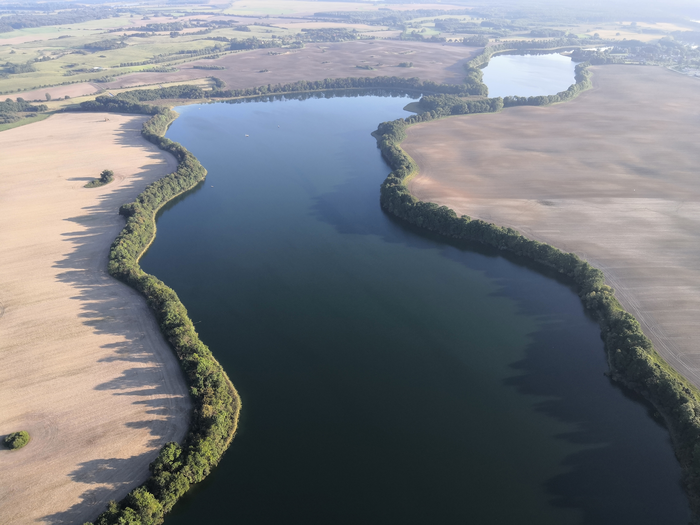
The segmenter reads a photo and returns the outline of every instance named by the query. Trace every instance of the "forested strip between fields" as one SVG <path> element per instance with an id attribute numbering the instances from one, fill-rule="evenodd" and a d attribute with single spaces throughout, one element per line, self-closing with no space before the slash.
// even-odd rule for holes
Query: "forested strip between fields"
<path id="1" fill-rule="evenodd" d="M 109 257 L 109 274 L 128 284 L 143 294 L 156 316 L 161 330 L 175 351 L 187 379 L 194 406 L 187 437 L 182 445 L 172 442 L 165 445 L 154 462 L 150 465 L 151 475 L 145 484 L 131 492 L 122 502 L 110 502 L 107 510 L 96 519 L 95 525 L 129 524 L 156 525 L 162 522 L 164 516 L 191 485 L 204 479 L 219 462 L 235 433 L 241 404 L 239 396 L 222 367 L 198 336 L 184 306 L 174 291 L 157 278 L 144 272 L 139 265 L 139 258 L 155 237 L 155 214 L 159 208 L 178 195 L 194 187 L 206 177 L 206 170 L 192 154 L 179 144 L 163 137 L 168 126 L 178 115 L 167 108 L 155 108 L 158 112 L 144 124 L 142 134 L 145 138 L 176 157 L 178 164 L 176 171 L 151 184 L 131 203 L 121 206 L 119 213 L 127 218 L 126 225 L 111 246 Z"/>

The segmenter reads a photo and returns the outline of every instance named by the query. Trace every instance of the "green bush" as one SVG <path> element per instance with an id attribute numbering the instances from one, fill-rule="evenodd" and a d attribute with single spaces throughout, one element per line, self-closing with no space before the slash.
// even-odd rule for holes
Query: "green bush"
<path id="1" fill-rule="evenodd" d="M 114 174 L 112 170 L 103 170 L 100 174 L 100 179 L 95 179 L 86 184 L 84 187 L 89 188 L 97 187 L 102 186 L 109 183 L 113 181 L 114 177 Z"/>
<path id="2" fill-rule="evenodd" d="M 29 443 L 30 439 L 30 434 L 26 431 L 19 431 L 10 434 L 5 437 L 4 442 L 7 448 L 14 450 L 19 449 L 25 446 Z"/>

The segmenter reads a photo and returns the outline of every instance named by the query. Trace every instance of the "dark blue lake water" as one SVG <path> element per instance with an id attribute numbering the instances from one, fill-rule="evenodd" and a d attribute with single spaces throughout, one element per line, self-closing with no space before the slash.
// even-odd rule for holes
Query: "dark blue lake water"
<path id="1" fill-rule="evenodd" d="M 597 325 L 585 315 L 578 298 L 564 281 L 478 246 L 449 242 L 403 225 L 380 211 L 378 187 L 389 171 L 369 133 L 381 122 L 409 114 L 402 110 L 410 98 L 375 96 L 185 106 L 166 135 L 190 149 L 210 172 L 205 183 L 164 209 L 158 217 L 158 237 L 140 264 L 176 289 L 201 335 L 227 371 L 244 400 L 239 433 L 216 471 L 177 505 L 166 524 L 233 523 L 242 525 L 283 524 L 623 524 L 687 524 L 688 507 L 667 432 L 640 402 L 604 377 L 607 367 Z"/>

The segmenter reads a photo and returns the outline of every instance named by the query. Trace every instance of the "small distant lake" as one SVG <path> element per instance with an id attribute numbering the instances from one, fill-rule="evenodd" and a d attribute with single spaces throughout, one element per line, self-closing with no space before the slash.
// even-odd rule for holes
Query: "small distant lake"
<path id="1" fill-rule="evenodd" d="M 210 172 L 205 182 L 158 213 L 158 236 L 142 261 L 143 268 L 176 289 L 203 339 L 222 364 L 243 397 L 239 432 L 218 468 L 178 503 L 165 524 L 307 525 L 414 524 L 685 525 L 690 515 L 668 434 L 644 402 L 610 382 L 598 326 L 585 313 L 577 295 L 565 281 L 480 246 L 454 242 L 410 228 L 380 210 L 378 188 L 389 171 L 370 133 L 380 122 L 410 115 L 402 109 L 411 99 L 390 93 L 346 96 L 283 97 L 237 104 L 192 105 L 176 108 L 180 115 L 166 134 L 192 151 Z"/>
<path id="2" fill-rule="evenodd" d="M 556 53 L 547 54 L 499 55 L 491 58 L 488 65 L 483 69 L 483 81 L 487 85 L 489 96 L 494 97 L 519 96 L 523 97 L 555 94 L 566 89 L 575 82 L 575 69 L 576 63 L 569 57 Z"/>

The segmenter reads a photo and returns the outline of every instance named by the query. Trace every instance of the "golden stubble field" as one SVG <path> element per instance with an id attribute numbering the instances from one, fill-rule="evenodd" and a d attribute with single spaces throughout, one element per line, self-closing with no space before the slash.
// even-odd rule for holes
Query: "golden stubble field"
<path id="1" fill-rule="evenodd" d="M 623 305 L 638 318 L 661 354 L 696 385 L 700 386 L 700 150 L 696 145 L 700 130 L 700 82 L 661 68 L 619 65 L 594 67 L 594 87 L 571 102 L 548 107 L 509 108 L 500 113 L 453 117 L 411 127 L 403 147 L 419 164 L 420 173 L 410 184 L 410 189 L 419 199 L 446 205 L 459 213 L 515 228 L 530 237 L 576 253 L 603 270 Z"/>
<path id="2" fill-rule="evenodd" d="M 182 439 L 187 431 L 191 402 L 179 365 L 142 297 L 106 274 L 108 249 L 125 222 L 118 214 L 119 205 L 132 200 L 149 183 L 174 170 L 176 161 L 140 137 L 140 129 L 145 117 L 92 114 L 57 114 L 47 120 L 0 133 L 0 207 L 3 212 L 0 242 L 0 437 L 23 428 L 33 436 L 28 446 L 15 452 L 0 447 L 0 521 L 3 525 L 33 523 L 83 523 L 96 517 L 110 499 L 119 500 L 148 477 L 148 466 L 164 442 Z M 101 188 L 86 189 L 82 186 L 105 168 L 115 171 L 115 181 Z"/>

